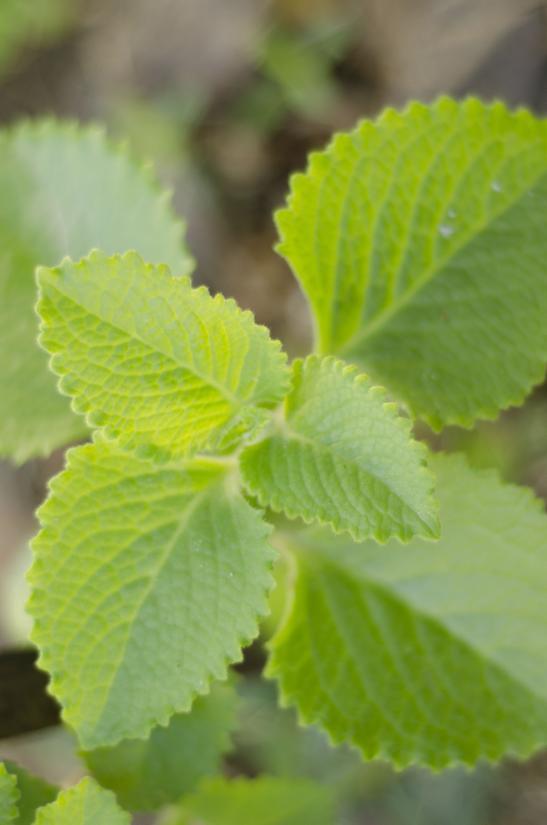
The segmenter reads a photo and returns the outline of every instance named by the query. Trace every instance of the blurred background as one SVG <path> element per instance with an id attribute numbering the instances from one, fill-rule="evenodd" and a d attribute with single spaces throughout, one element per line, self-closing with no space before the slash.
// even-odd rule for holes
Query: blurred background
<path id="1" fill-rule="evenodd" d="M 173 190 L 175 208 L 188 222 L 188 243 L 198 263 L 196 279 L 248 306 L 295 355 L 307 350 L 311 329 L 305 303 L 285 263 L 272 251 L 276 240 L 271 212 L 284 201 L 289 173 L 304 166 L 308 151 L 323 146 L 334 130 L 346 129 L 389 104 L 402 105 L 410 98 L 429 100 L 444 92 L 459 96 L 471 93 L 527 106 L 540 113 L 547 108 L 547 2 L 529 0 L 228 0 L 0 0 L 0 125 L 45 114 L 104 122 L 112 136 L 128 141 L 138 153 L 153 162 L 163 183 Z M 363 765 L 351 751 L 329 749 L 321 734 L 298 729 L 292 713 L 276 709 L 275 687 L 259 680 L 260 653 L 255 664 L 250 656 L 240 683 L 240 725 L 226 770 L 230 773 L 310 776 L 335 785 L 341 801 L 340 822 L 346 825 L 545 825 L 547 821 L 547 758 L 540 755 L 527 764 L 506 763 L 495 768 L 484 765 L 472 772 L 453 770 L 437 776 L 413 769 L 398 775 L 382 764 Z M 47 479 L 63 464 L 61 454 L 17 468 L 0 463 L 0 649 L 8 650 L 25 643 L 28 626 L 22 607 L 25 597 L 23 573 L 28 562 L 28 540 L 35 530 L 34 511 L 44 496 Z M 523 407 L 469 433 L 452 429 L 435 439 L 423 429 L 420 434 L 441 446 L 466 451 L 476 466 L 497 466 L 505 478 L 529 485 L 547 499 L 547 393 L 540 387 Z M 54 726 L 32 734 L 0 739 L 0 758 L 12 758 L 51 781 L 70 784 L 83 772 L 69 734 Z M 0 731 L 11 712 L 0 689 Z M 7 685 L 11 676 L 5 659 L 1 676 Z"/>

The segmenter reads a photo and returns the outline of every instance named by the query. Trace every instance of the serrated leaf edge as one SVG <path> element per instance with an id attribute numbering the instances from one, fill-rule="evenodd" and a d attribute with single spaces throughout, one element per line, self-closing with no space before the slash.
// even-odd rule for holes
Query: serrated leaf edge
<path id="1" fill-rule="evenodd" d="M 381 544 L 386 544 L 389 540 L 394 538 L 404 544 L 410 543 L 414 536 L 405 537 L 397 533 L 389 533 L 378 528 L 370 532 L 359 533 L 353 528 L 347 528 L 341 519 L 327 520 L 320 517 L 308 517 L 296 512 L 282 503 L 278 495 L 274 494 L 269 497 L 251 484 L 245 473 L 244 458 L 247 448 L 242 451 L 240 468 L 243 486 L 249 494 L 255 497 L 262 508 L 269 508 L 279 514 L 285 514 L 290 520 L 302 520 L 306 525 L 318 524 L 331 529 L 335 535 L 348 534 L 357 542 L 370 538 Z M 408 436 L 410 449 L 414 451 L 419 460 L 419 473 L 428 483 L 428 501 L 432 516 L 433 526 L 428 534 L 419 534 L 421 538 L 437 541 L 441 534 L 441 526 L 439 518 L 439 506 L 435 494 L 435 477 L 427 462 L 428 452 L 426 445 L 412 436 L 412 421 L 401 415 L 397 403 L 387 400 L 382 405 L 386 415 Z M 293 363 L 293 368 L 299 368 L 308 363 L 316 363 L 321 370 L 328 369 L 332 366 L 343 375 L 353 379 L 353 383 L 357 385 L 366 384 L 369 392 L 380 398 L 388 398 L 387 390 L 382 386 L 372 383 L 368 375 L 354 365 L 348 364 L 335 355 L 322 356 L 312 354 L 303 359 L 296 359 Z M 286 398 L 292 393 L 290 389 Z"/>
<path id="2" fill-rule="evenodd" d="M 78 736 L 78 741 L 84 750 L 93 750 L 100 747 L 114 747 L 126 739 L 147 739 L 154 726 L 167 727 L 173 714 L 189 712 L 197 696 L 210 695 L 213 681 L 228 681 L 230 666 L 242 661 L 244 648 L 250 645 L 259 635 L 261 621 L 270 614 L 269 598 L 276 584 L 272 568 L 279 554 L 269 540 L 274 528 L 262 517 L 263 540 L 270 550 L 268 570 L 262 583 L 262 605 L 256 609 L 256 618 L 237 631 L 230 649 L 226 650 L 224 660 L 215 668 L 209 668 L 197 681 L 195 687 L 190 688 L 190 698 L 184 703 L 167 705 L 163 712 L 156 717 L 148 717 L 130 736 L 120 735 L 112 739 L 99 741 L 86 741 Z M 64 478 L 73 468 L 72 461 L 74 454 L 93 446 L 93 443 L 68 449 L 65 455 L 66 461 L 64 469 L 49 481 L 47 498 L 36 513 L 41 525 L 41 531 L 30 541 L 33 563 L 25 576 L 31 591 L 25 607 L 33 621 L 30 639 L 38 649 L 37 667 L 49 674 L 50 678 L 45 690 L 58 702 L 64 693 L 65 678 L 63 672 L 55 667 L 49 656 L 49 646 L 39 641 L 41 622 L 34 617 L 34 607 L 38 606 L 45 591 L 36 580 L 40 573 L 40 541 L 42 530 L 47 527 L 52 496 L 62 488 Z M 63 708 L 62 713 L 67 723 L 71 725 L 70 714 Z M 263 511 L 246 502 L 259 516 Z"/>

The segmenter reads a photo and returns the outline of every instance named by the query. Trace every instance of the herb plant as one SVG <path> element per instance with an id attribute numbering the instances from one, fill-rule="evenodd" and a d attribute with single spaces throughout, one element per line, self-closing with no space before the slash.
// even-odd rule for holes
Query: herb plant
<path id="1" fill-rule="evenodd" d="M 367 759 L 384 758 L 399 768 L 420 764 L 434 769 L 512 754 L 524 758 L 547 743 L 547 517 L 530 490 L 503 483 L 494 472 L 473 470 L 461 455 L 434 454 L 412 434 L 415 418 L 438 430 L 453 424 L 468 427 L 522 401 L 544 375 L 547 352 L 547 233 L 547 124 L 522 110 L 444 98 L 432 105 L 412 104 L 336 136 L 327 149 L 311 155 L 307 172 L 293 176 L 287 205 L 276 214 L 280 253 L 287 259 L 309 301 L 315 328 L 315 353 L 290 364 L 279 343 L 231 300 L 190 284 L 191 261 L 163 197 L 125 154 L 111 148 L 97 132 L 52 123 L 19 127 L 0 142 L 0 178 L 12 199 L 0 210 L 0 235 L 7 250 L 0 281 L 10 301 L 4 303 L 1 448 L 17 460 L 44 453 L 91 431 L 92 442 L 71 449 L 40 513 L 41 530 L 35 541 L 29 606 L 41 662 L 93 775 L 37 811 L 35 823 L 128 823 L 124 810 L 146 810 L 183 800 L 169 815 L 173 823 L 274 822 L 334 822 L 333 801 L 325 789 L 304 780 L 199 780 L 216 772 L 234 722 L 232 683 L 222 684 L 267 615 L 276 559 L 283 558 L 285 614 L 270 643 L 266 675 L 278 682 L 282 703 L 297 707 L 301 723 L 319 726 L 334 743 L 350 743 Z M 9 767 L 0 774 L 0 822 L 17 822 L 17 783 Z M 32 337 L 32 268 L 38 263 L 40 343 L 58 380 L 58 396 Z"/>

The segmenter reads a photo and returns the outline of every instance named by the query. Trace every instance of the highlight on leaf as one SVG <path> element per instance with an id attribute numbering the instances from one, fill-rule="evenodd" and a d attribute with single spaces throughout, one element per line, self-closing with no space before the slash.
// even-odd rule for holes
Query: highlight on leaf
<path id="1" fill-rule="evenodd" d="M 540 502 L 526 489 L 502 484 L 494 473 L 473 471 L 460 456 L 437 456 L 432 463 L 437 475 L 443 533 L 436 548 L 418 538 L 403 548 L 394 543 L 382 549 L 372 543 L 354 544 L 311 529 L 293 538 L 296 577 L 291 609 L 273 640 L 268 675 L 279 680 L 283 703 L 297 706 L 302 722 L 324 728 L 334 743 L 348 742 L 358 748 L 366 759 L 385 758 L 400 768 L 418 763 L 438 770 L 459 762 L 472 765 L 481 759 L 498 760 L 507 753 L 525 758 L 547 743 L 547 612 L 545 594 L 547 579 L 547 517 Z"/>
<path id="2" fill-rule="evenodd" d="M 325 151 L 312 153 L 306 173 L 293 175 L 288 205 L 275 216 L 280 235 L 279 252 L 287 259 L 309 300 L 315 323 L 319 352 L 336 353 L 360 366 L 436 430 L 448 424 L 471 425 L 477 418 L 494 418 L 505 407 L 521 403 L 534 385 L 542 380 L 547 360 L 547 302 L 545 213 L 547 208 L 547 123 L 523 110 L 511 112 L 500 102 L 488 105 L 472 98 L 460 103 L 444 97 L 431 105 L 412 103 L 402 113 L 388 108 L 376 121 L 363 121 L 350 133 L 336 135 Z"/>
<path id="3" fill-rule="evenodd" d="M 174 278 L 166 267 L 147 264 L 135 253 L 111 257 L 96 251 L 78 263 L 66 260 L 57 268 L 39 270 L 40 299 L 38 309 L 42 321 L 40 342 L 51 354 L 51 368 L 61 377 L 59 389 L 73 397 L 76 411 L 86 414 L 89 425 L 99 427 L 122 444 L 145 453 L 176 456 L 233 445 L 250 429 L 263 425 L 265 413 L 283 399 L 288 379 L 286 358 L 278 342 L 271 339 L 266 328 L 256 325 L 250 312 L 242 312 L 233 301 L 217 295 L 213 298 L 204 287 L 193 289 L 187 278 Z"/>
<path id="4" fill-rule="evenodd" d="M 32 590 L 28 609 L 34 620 L 32 638 L 40 650 L 40 666 L 51 673 L 51 690 L 63 706 L 63 717 L 74 729 L 84 750 L 115 745 L 123 739 L 146 738 L 154 725 L 166 725 L 173 714 L 188 711 L 196 695 L 207 693 L 212 679 L 226 679 L 228 665 L 241 659 L 241 648 L 257 635 L 259 617 L 267 612 L 267 594 L 272 585 L 271 566 L 276 554 L 267 542 L 270 529 L 234 486 L 230 463 L 204 459 L 160 465 L 141 459 L 109 442 L 100 442 L 69 450 L 67 469 L 52 481 L 50 497 L 38 513 L 43 527 L 33 544 L 34 560 L 29 576 Z"/>
<path id="5" fill-rule="evenodd" d="M 367 377 L 336 359 L 312 357 L 293 363 L 292 388 L 285 402 L 284 418 L 278 417 L 276 432 L 243 451 L 241 458 L 242 477 L 247 488 L 261 503 L 294 518 L 300 517 L 309 523 L 314 521 L 331 526 L 336 532 L 347 531 L 357 540 L 372 537 L 381 543 L 394 536 L 406 542 L 415 535 L 436 539 L 439 532 L 437 509 L 432 493 L 433 477 L 425 467 L 426 448 L 411 438 L 411 421 L 400 416 L 395 405 L 386 402 L 384 390 L 371 384 Z"/>

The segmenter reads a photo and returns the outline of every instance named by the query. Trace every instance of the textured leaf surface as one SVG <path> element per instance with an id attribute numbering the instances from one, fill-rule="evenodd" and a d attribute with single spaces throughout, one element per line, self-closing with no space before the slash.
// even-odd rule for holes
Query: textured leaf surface
<path id="1" fill-rule="evenodd" d="M 138 167 L 127 154 L 109 144 L 99 130 L 39 120 L 0 133 L 0 352 L 0 453 L 21 461 L 35 455 L 44 454 L 86 433 L 85 423 L 71 412 L 68 401 L 59 394 L 47 365 L 47 358 L 36 342 L 38 325 L 34 310 L 36 295 L 34 272 L 36 265 L 54 266 L 66 255 L 79 259 L 96 247 L 107 253 L 123 252 L 134 248 L 150 262 L 168 264 L 177 275 L 189 272 L 192 263 L 181 245 L 182 227 L 172 216 L 168 203 L 147 170 Z"/>
<path id="2" fill-rule="evenodd" d="M 127 740 L 112 748 L 103 748 L 84 754 L 88 766 L 101 785 L 114 791 L 121 805 L 130 810 L 153 810 L 167 804 L 177 802 L 183 795 L 195 789 L 202 778 L 215 774 L 220 770 L 221 757 L 230 747 L 230 732 L 235 723 L 236 695 L 229 686 L 218 684 L 213 687 L 211 694 L 197 699 L 189 713 L 173 715 L 166 728 L 155 727 L 147 740 Z"/>
<path id="3" fill-rule="evenodd" d="M 0 825 L 10 825 L 16 820 L 18 811 L 17 804 L 19 796 L 16 779 L 12 774 L 8 772 L 4 763 L 0 762 Z"/>
<path id="4" fill-rule="evenodd" d="M 298 706 L 303 721 L 320 725 L 336 742 L 347 741 L 358 747 L 366 758 L 384 757 L 402 766 L 415 762 L 438 768 L 457 761 L 473 764 L 480 758 L 497 759 L 507 752 L 525 757 L 547 742 L 547 599 L 547 518 L 539 501 L 526 489 L 503 485 L 493 473 L 472 471 L 459 456 L 435 458 L 441 508 L 442 538 L 435 547 L 417 539 L 402 549 L 396 542 L 383 549 L 371 543 L 353 544 L 318 534 L 303 533 L 297 552 L 298 574 L 290 613 L 274 640 L 269 673 L 279 678 L 284 701 Z"/>
<path id="5" fill-rule="evenodd" d="M 38 810 L 34 825 L 100 825 L 130 825 L 130 816 L 118 806 L 114 794 L 99 787 L 95 781 L 89 778 L 85 778 L 77 785 L 60 793 L 56 801 Z"/>
<path id="6" fill-rule="evenodd" d="M 55 800 L 59 789 L 39 778 L 29 773 L 19 766 L 10 762 L 6 762 L 6 767 L 10 774 L 15 777 L 19 794 L 19 798 L 17 803 L 18 813 L 14 821 L 14 825 L 32 825 L 34 821 L 36 810 L 41 807 Z"/>
<path id="7" fill-rule="evenodd" d="M 67 260 L 59 268 L 39 271 L 40 294 L 39 311 L 43 321 L 41 343 L 52 354 L 51 367 L 61 376 L 60 389 L 74 398 L 74 408 L 88 415 L 88 423 L 102 427 L 123 444 L 180 455 L 213 446 L 262 420 L 265 408 L 273 407 L 283 398 L 287 381 L 286 357 L 264 328 L 256 325 L 250 313 L 241 311 L 232 300 L 211 296 L 205 288 L 193 289 L 188 279 L 172 277 L 167 268 L 146 264 L 134 253 L 108 258 L 98 251 L 77 264 Z"/>
<path id="8" fill-rule="evenodd" d="M 230 781 L 218 778 L 204 782 L 194 795 L 185 800 L 181 816 L 174 821 L 173 825 L 254 825 L 334 825 L 334 807 L 332 793 L 328 788 L 305 779 L 283 779 L 262 777 L 254 780 L 240 779 Z"/>
<path id="9" fill-rule="evenodd" d="M 40 665 L 51 673 L 51 690 L 63 704 L 65 720 L 75 728 L 84 749 L 110 746 L 126 738 L 145 738 L 154 724 L 166 725 L 172 713 L 187 711 L 196 693 L 206 693 L 211 678 L 225 678 L 227 664 L 241 658 L 240 648 L 257 634 L 257 617 L 266 611 L 266 592 L 271 584 L 271 563 L 274 553 L 265 540 L 269 530 L 256 510 L 244 501 L 222 463 L 208 461 L 155 465 L 127 454 L 108 443 L 98 443 L 70 450 L 67 469 L 52 482 L 50 497 L 39 513 L 43 529 L 33 544 L 35 556 L 30 576 L 32 591 L 28 609 L 35 621 L 32 638 L 41 650 Z"/>
<path id="10" fill-rule="evenodd" d="M 342 353 L 346 359 L 363 364 L 368 374 L 407 403 L 413 411 L 437 429 L 448 423 L 469 425 L 478 417 L 494 418 L 500 409 L 522 401 L 532 386 L 542 379 L 547 358 L 547 235 L 544 230 L 547 202 L 547 124 L 524 111 L 510 113 L 499 103 L 487 106 L 474 99 L 460 104 L 445 98 L 431 106 L 413 104 L 402 114 L 388 109 L 377 122 L 364 121 L 353 133 L 338 135 L 324 152 L 312 154 L 307 173 L 293 176 L 288 208 L 276 215 L 281 237 L 279 251 L 289 261 L 311 303 L 321 353 Z"/>
<path id="11" fill-rule="evenodd" d="M 409 420 L 399 417 L 395 405 L 386 403 L 382 388 L 372 386 L 368 378 L 335 358 L 322 359 L 312 356 L 303 361 L 296 361 L 293 368 L 293 387 L 285 402 L 285 416 L 278 421 L 278 431 L 268 438 L 246 449 L 241 456 L 242 475 L 248 488 L 264 504 L 291 517 L 328 524 L 337 531 L 347 531 L 357 540 L 374 536 L 379 542 L 395 536 L 406 541 L 416 534 L 431 537 L 438 535 L 437 509 L 432 494 L 433 479 L 425 467 L 425 449 L 411 438 Z"/>

